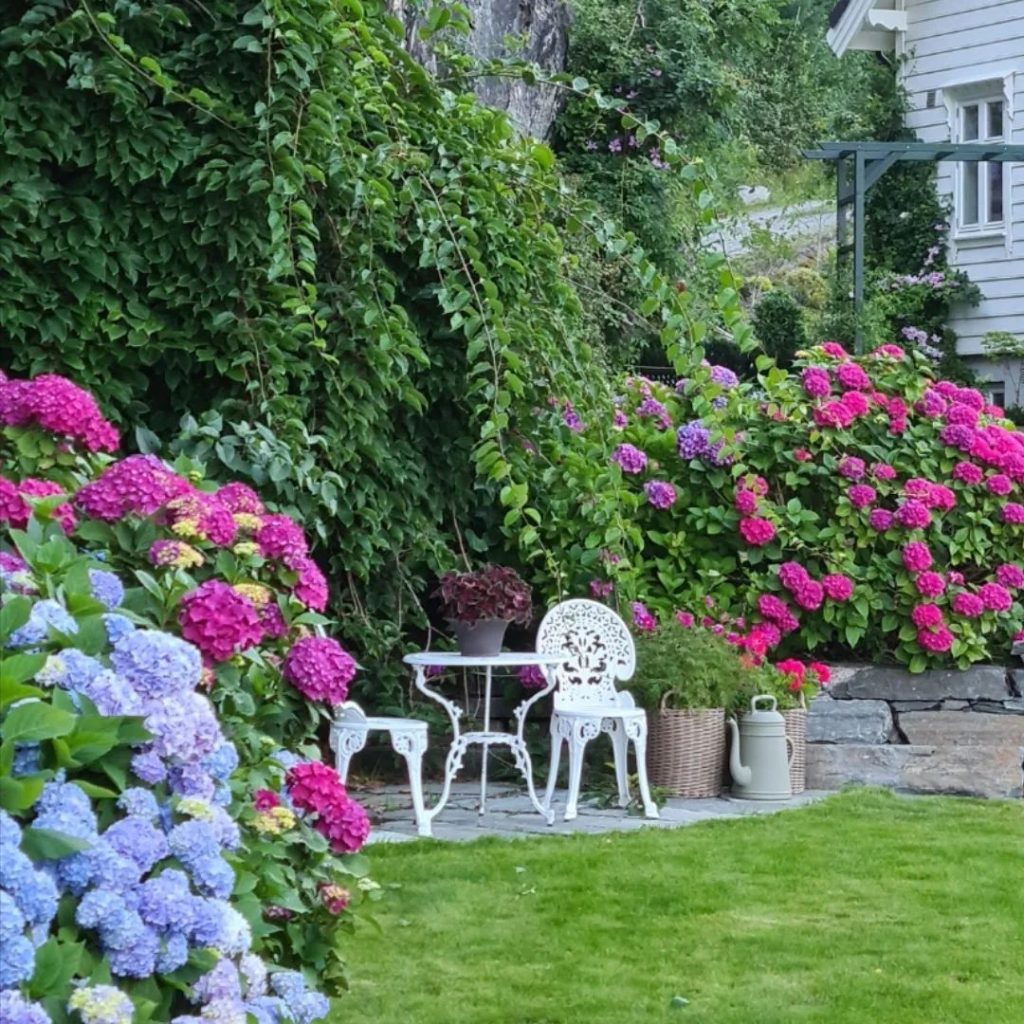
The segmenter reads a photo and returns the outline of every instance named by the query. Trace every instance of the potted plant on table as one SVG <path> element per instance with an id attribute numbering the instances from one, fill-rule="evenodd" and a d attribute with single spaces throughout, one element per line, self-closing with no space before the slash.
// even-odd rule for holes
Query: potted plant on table
<path id="1" fill-rule="evenodd" d="M 455 631 L 460 651 L 465 656 L 492 656 L 500 653 L 506 629 L 510 623 L 528 624 L 532 615 L 531 589 L 512 568 L 489 565 L 478 570 L 466 572 L 449 572 L 442 575 L 436 595 L 443 602 L 445 614 Z"/>
<path id="2" fill-rule="evenodd" d="M 792 741 L 793 751 L 790 763 L 790 778 L 793 794 L 797 795 L 806 789 L 806 722 L 808 702 L 829 682 L 831 673 L 827 666 L 818 662 L 805 663 L 797 659 L 789 658 L 773 664 L 766 663 L 762 665 L 757 682 L 758 692 L 774 696 L 785 723 L 785 735 Z"/>
<path id="3" fill-rule="evenodd" d="M 725 713 L 734 707 L 739 695 L 752 689 L 751 676 L 759 671 L 743 663 L 735 648 L 713 632 L 670 623 L 636 639 L 637 669 L 629 688 L 650 715 L 648 747 L 649 774 L 652 784 L 681 797 L 714 797 L 720 795 L 725 768 Z"/>

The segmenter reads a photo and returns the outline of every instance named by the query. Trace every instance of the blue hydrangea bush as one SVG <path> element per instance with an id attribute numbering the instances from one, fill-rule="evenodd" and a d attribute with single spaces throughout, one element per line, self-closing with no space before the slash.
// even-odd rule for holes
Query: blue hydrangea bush
<path id="1" fill-rule="evenodd" d="M 245 863 L 241 830 L 231 811 L 231 779 L 239 764 L 235 746 L 223 733 L 212 702 L 199 690 L 204 668 L 196 647 L 125 610 L 122 580 L 33 517 L 26 532 L 13 532 L 21 565 L 8 558 L 0 568 L 0 1019 L 6 1024 L 110 1024 L 255 1020 L 259 1024 L 312 1024 L 328 1012 L 328 999 L 311 988 L 300 971 L 280 969 L 253 951 L 253 923 L 236 905 L 237 865 Z"/>

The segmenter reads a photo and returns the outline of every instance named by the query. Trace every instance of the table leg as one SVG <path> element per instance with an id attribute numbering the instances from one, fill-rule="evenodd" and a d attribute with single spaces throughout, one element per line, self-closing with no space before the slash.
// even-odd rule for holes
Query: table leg
<path id="1" fill-rule="evenodd" d="M 486 811 L 487 776 L 489 745 L 486 741 L 481 746 L 481 794 L 479 812 L 482 816 Z M 492 666 L 486 666 L 485 671 L 484 724 L 484 732 L 490 732 L 490 717 L 492 686 Z"/>
<path id="2" fill-rule="evenodd" d="M 467 745 L 460 733 L 459 720 L 463 711 L 454 703 L 427 686 L 425 667 L 417 666 L 414 674 L 415 686 L 423 694 L 443 707 L 450 719 L 453 733 L 453 740 L 446 759 L 443 790 L 439 799 L 435 806 L 425 811 L 424 817 L 428 825 L 447 803 L 454 778 L 461 766 Z"/>
<path id="3" fill-rule="evenodd" d="M 545 665 L 540 667 L 547 684 L 514 710 L 514 715 L 517 721 L 516 733 L 510 744 L 511 749 L 515 757 L 517 766 L 526 779 L 530 800 L 549 825 L 554 823 L 554 812 L 550 807 L 546 807 L 538 800 L 534 786 L 532 765 L 524 733 L 526 716 L 531 706 L 554 690 L 558 681 L 553 668 Z"/>

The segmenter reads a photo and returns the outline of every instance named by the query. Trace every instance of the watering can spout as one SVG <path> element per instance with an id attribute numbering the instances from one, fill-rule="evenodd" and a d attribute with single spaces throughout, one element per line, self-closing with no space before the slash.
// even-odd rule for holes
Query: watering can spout
<path id="1" fill-rule="evenodd" d="M 741 747 L 739 730 L 735 718 L 729 717 L 728 724 L 731 734 L 730 765 L 730 772 L 734 781 L 741 786 L 750 784 L 752 780 L 752 771 L 750 767 L 744 766 L 741 762 Z"/>

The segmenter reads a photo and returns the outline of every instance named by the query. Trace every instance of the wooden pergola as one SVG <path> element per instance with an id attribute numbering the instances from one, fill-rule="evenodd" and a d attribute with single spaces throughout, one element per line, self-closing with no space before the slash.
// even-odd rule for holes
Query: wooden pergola
<path id="1" fill-rule="evenodd" d="M 853 301 L 857 323 L 856 350 L 861 351 L 863 344 L 861 321 L 864 301 L 864 228 L 866 195 L 890 167 L 900 162 L 911 161 L 918 162 L 997 163 L 1024 162 L 1024 145 L 968 143 L 881 142 L 819 142 L 818 148 L 803 152 L 806 158 L 832 162 L 836 165 L 837 263 L 840 267 L 853 255 Z M 849 241 L 851 209 L 853 239 Z"/>

